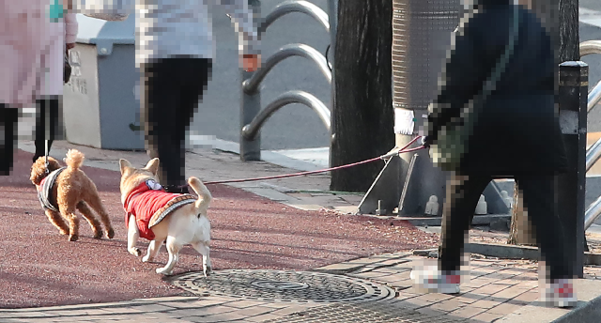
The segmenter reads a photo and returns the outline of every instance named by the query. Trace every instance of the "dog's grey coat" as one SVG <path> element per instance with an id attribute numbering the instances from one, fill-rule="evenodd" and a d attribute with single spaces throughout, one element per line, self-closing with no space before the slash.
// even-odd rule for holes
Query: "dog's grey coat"
<path id="1" fill-rule="evenodd" d="M 56 180 L 58 176 L 66 167 L 62 167 L 50 173 L 43 181 L 42 185 L 38 191 L 38 198 L 41 204 L 44 209 L 48 209 L 57 212 L 59 212 L 58 208 L 50 202 L 49 198 L 52 190 L 54 186 Z"/>

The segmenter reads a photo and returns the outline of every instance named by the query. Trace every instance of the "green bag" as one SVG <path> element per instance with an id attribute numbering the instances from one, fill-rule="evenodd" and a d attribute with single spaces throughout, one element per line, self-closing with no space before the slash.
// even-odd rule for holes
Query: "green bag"
<path id="1" fill-rule="evenodd" d="M 459 171 L 463 156 L 468 152 L 469 146 L 469 137 L 473 134 L 473 130 L 482 106 L 485 100 L 494 88 L 502 73 L 505 69 L 511 56 L 513 53 L 519 30 L 519 6 L 514 5 L 513 22 L 509 42 L 503 54 L 494 69 L 490 77 L 486 82 L 481 93 L 465 105 L 458 118 L 454 118 L 449 122 L 441 127 L 438 133 L 438 140 L 430 146 L 430 154 L 434 164 L 444 171 Z M 438 107 L 443 109 L 448 107 Z"/>
<path id="2" fill-rule="evenodd" d="M 64 15 L 64 11 L 63 6 L 59 1 L 61 0 L 54 0 L 52 4 L 50 4 L 49 11 L 49 17 L 52 22 L 57 22 L 61 19 L 62 19 Z"/>

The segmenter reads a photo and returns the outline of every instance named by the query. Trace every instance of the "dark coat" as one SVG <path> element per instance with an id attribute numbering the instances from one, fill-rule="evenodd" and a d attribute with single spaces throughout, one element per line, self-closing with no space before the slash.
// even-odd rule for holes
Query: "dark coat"
<path id="1" fill-rule="evenodd" d="M 500 177 L 509 177 L 522 174 L 538 175 L 563 173 L 567 170 L 567 159 L 555 103 L 555 70 L 554 54 L 550 37 L 535 15 L 524 8 L 519 9 L 520 20 L 519 35 L 514 52 L 494 91 L 489 95 L 482 107 L 459 172 L 463 174 L 485 174 Z M 435 143 L 440 127 L 459 114 L 460 109 L 482 90 L 484 81 L 489 75 L 508 44 L 513 7 L 502 0 L 481 0 L 485 4 L 455 34 L 454 49 L 447 62 L 439 93 L 433 105 L 444 106 L 439 113 L 430 112 L 426 128 L 428 138 Z"/>

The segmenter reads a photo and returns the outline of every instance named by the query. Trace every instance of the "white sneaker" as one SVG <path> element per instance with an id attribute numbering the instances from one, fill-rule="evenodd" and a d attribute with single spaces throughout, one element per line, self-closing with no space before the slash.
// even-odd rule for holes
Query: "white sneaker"
<path id="1" fill-rule="evenodd" d="M 563 308 L 568 307 L 572 307 L 576 305 L 578 300 L 575 294 L 573 284 L 570 279 L 559 279 L 545 285 L 541 290 L 541 300 L 548 305 Z"/>
<path id="2" fill-rule="evenodd" d="M 419 270 L 412 270 L 410 277 L 416 285 L 415 288 L 430 292 L 448 294 L 456 294 L 460 293 L 460 284 L 461 276 L 459 271 L 455 271 L 450 274 L 444 274 L 435 268 L 426 268 Z"/>

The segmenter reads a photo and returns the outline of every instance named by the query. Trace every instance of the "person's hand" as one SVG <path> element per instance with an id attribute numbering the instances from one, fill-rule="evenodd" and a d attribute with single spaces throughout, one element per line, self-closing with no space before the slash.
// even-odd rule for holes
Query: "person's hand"
<path id="1" fill-rule="evenodd" d="M 261 62 L 260 55 L 252 54 L 244 54 L 242 57 L 242 66 L 245 71 L 249 72 L 253 72 L 257 70 L 260 66 Z"/>
<path id="2" fill-rule="evenodd" d="M 423 136 L 422 139 L 422 145 L 427 148 L 431 147 L 430 146 L 433 142 L 432 138 L 429 136 Z"/>

